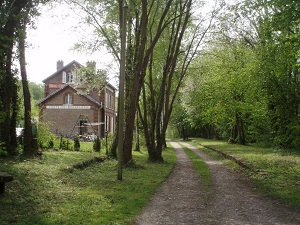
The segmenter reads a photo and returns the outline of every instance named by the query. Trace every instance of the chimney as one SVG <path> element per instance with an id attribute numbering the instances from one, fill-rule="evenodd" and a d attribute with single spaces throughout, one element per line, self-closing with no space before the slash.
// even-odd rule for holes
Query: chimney
<path id="1" fill-rule="evenodd" d="M 62 67 L 63 69 L 64 64 L 65 63 L 61 60 L 58 60 L 57 63 L 57 71 L 61 69 Z"/>

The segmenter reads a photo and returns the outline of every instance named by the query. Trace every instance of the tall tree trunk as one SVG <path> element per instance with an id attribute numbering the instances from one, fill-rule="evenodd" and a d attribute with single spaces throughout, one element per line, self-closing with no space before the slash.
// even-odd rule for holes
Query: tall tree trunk
<path id="1" fill-rule="evenodd" d="M 37 146 L 32 146 L 33 140 L 32 142 L 33 137 L 32 132 L 31 111 L 31 98 L 28 83 L 26 68 L 25 44 L 26 34 L 26 23 L 22 24 L 22 28 L 19 32 L 19 57 L 21 74 L 23 91 L 24 101 L 24 137 L 23 146 L 24 154 L 27 155 L 33 155 L 37 149 L 33 148 Z"/>
<path id="2" fill-rule="evenodd" d="M 17 147 L 18 145 L 16 133 L 17 122 L 17 118 L 19 109 L 19 105 L 18 90 L 17 80 L 18 79 L 14 78 L 14 82 L 12 83 L 13 89 L 12 95 L 11 114 L 11 118 L 10 137 L 10 145 L 11 149 L 10 150 L 10 154 L 14 156 L 17 155 Z"/>
<path id="3" fill-rule="evenodd" d="M 162 9 L 161 16 L 152 18 L 149 14 L 158 12 L 155 9 L 159 8 L 159 5 L 156 5 L 157 8 L 155 8 L 155 1 L 141 0 L 141 8 L 136 8 L 135 14 L 136 16 L 136 28 L 134 31 L 136 37 L 133 43 L 135 50 L 133 65 L 131 68 L 132 70 L 126 72 L 133 74 L 132 81 L 132 86 L 126 90 L 130 92 L 127 99 L 129 102 L 126 101 L 126 114 L 125 123 L 124 156 L 124 164 L 132 160 L 132 152 L 133 138 L 135 115 L 142 85 L 143 85 L 147 67 L 149 62 L 149 59 L 163 31 L 167 28 L 167 24 L 171 22 L 171 20 L 168 16 L 168 13 L 174 0 L 166 0 L 165 5 L 166 6 Z M 147 36 L 153 30 L 153 39 L 150 40 Z M 154 20 L 157 27 L 156 28 L 152 27 L 154 24 Z M 136 7 L 133 3 L 133 8 Z M 149 18 L 151 21 L 149 22 Z"/>
<path id="4" fill-rule="evenodd" d="M 141 88 L 140 88 L 143 82 L 145 74 L 145 52 L 147 41 L 147 34 L 148 16 L 147 7 L 148 3 L 147 0 L 142 0 L 141 11 L 141 17 L 136 19 L 140 20 L 140 26 L 137 39 L 139 40 L 139 46 L 136 46 L 137 56 L 136 60 L 137 60 L 136 64 L 131 68 L 134 68 L 134 72 L 130 74 L 135 75 L 132 78 L 132 82 L 130 88 L 125 91 L 128 93 L 129 98 L 125 99 L 127 103 L 125 119 L 125 124 L 124 151 L 123 160 L 124 164 L 125 164 L 132 160 L 132 154 L 133 138 L 135 117 Z"/>
<path id="5" fill-rule="evenodd" d="M 136 121 L 136 142 L 135 151 L 140 152 L 140 148 L 139 133 L 139 121 L 138 112 L 137 110 Z"/>
<path id="6" fill-rule="evenodd" d="M 244 145 L 246 144 L 245 131 L 243 119 L 242 119 L 240 114 L 237 114 L 237 126 L 238 138 L 239 144 Z"/>
<path id="7" fill-rule="evenodd" d="M 1 44 L 3 49 L 0 50 L 1 54 L 1 70 L 4 72 L 3 77 L 2 87 L 0 87 L 1 91 L 1 102 L 2 106 L 1 107 L 4 113 L 4 120 L 0 121 L 1 133 L 1 138 L 0 142 L 4 143 L 6 148 L 9 155 L 14 155 L 15 151 L 16 143 L 13 143 L 15 139 L 16 134 L 15 127 L 13 127 L 12 119 L 15 120 L 17 119 L 13 117 L 17 115 L 11 111 L 15 107 L 11 107 L 18 103 L 13 101 L 17 95 L 17 91 L 14 77 L 14 73 L 12 72 L 12 68 L 13 48 L 14 44 L 13 31 L 14 33 L 13 25 L 14 25 L 13 21 L 9 21 L 11 22 L 7 24 L 6 30 L 5 28 L 3 35 L 4 37 Z"/>

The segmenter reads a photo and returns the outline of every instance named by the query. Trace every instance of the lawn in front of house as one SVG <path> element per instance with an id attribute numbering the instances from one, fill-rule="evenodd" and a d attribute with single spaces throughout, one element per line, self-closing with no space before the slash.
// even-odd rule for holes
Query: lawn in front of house
<path id="1" fill-rule="evenodd" d="M 107 160 L 102 163 L 95 163 L 82 170 L 78 169 L 70 170 L 66 169 L 73 165 L 100 155 L 97 153 L 89 151 L 80 152 L 70 151 L 62 151 L 44 150 L 42 158 L 17 160 L 0 159 L 0 171 L 6 172 L 14 176 L 14 180 L 6 185 L 6 190 L 4 195 L 0 196 L 0 224 L 118 224 L 130 224 L 137 213 L 139 213 L 161 182 L 166 179 L 173 167 L 176 160 L 174 152 L 170 147 L 163 154 L 166 163 L 156 164 L 147 162 L 148 156 L 147 151 L 137 152 L 133 152 L 135 163 L 139 166 L 123 169 L 123 181 L 117 181 L 117 161 L 113 160 Z"/>

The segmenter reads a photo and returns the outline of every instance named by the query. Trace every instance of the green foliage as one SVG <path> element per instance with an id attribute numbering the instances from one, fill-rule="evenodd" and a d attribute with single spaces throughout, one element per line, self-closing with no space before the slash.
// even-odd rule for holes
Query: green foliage
<path id="1" fill-rule="evenodd" d="M 75 135 L 74 140 L 74 151 L 80 151 L 80 141 L 78 135 Z"/>
<path id="2" fill-rule="evenodd" d="M 187 113 L 186 109 L 185 109 L 181 103 L 180 97 L 178 97 L 173 109 L 172 114 L 172 116 L 170 120 L 170 124 L 167 131 L 168 137 L 178 138 L 179 137 L 184 139 L 185 141 L 192 134 L 193 130 L 191 127 L 191 120 Z"/>
<path id="3" fill-rule="evenodd" d="M 258 75 L 258 57 L 255 51 L 241 42 L 236 42 L 217 44 L 206 51 L 205 55 L 194 62 L 193 67 L 198 68 L 195 70 L 191 70 L 188 78 L 182 91 L 182 104 L 194 130 L 200 130 L 200 135 L 209 138 L 220 138 L 227 139 L 231 138 L 239 140 L 239 135 L 244 135 L 247 142 L 257 141 L 262 134 L 268 132 L 266 102 L 261 83 L 261 79 Z M 236 135 L 232 135 L 238 125 L 240 130 Z"/>
<path id="4" fill-rule="evenodd" d="M 39 100 L 41 100 L 44 96 L 44 88 L 43 84 L 37 84 L 33 82 L 29 82 L 29 88 L 31 96 L 31 114 L 32 118 L 38 117 L 39 115 L 39 108 L 37 104 Z"/>
<path id="5" fill-rule="evenodd" d="M 54 140 L 55 136 L 55 135 L 52 134 L 49 128 L 47 123 L 41 122 L 38 123 L 37 133 L 38 145 L 42 148 L 47 148 L 49 147 L 49 143 Z"/>
<path id="6" fill-rule="evenodd" d="M 299 23 L 299 17 L 295 16 L 299 11 L 300 3 L 288 0 L 282 1 L 273 0 L 267 6 L 273 9 L 270 14 L 266 14 L 261 26 L 262 44 L 260 49 L 261 63 L 261 75 L 265 78 L 264 82 L 267 93 L 268 109 L 268 113 L 271 124 L 273 139 L 276 144 L 281 147 L 291 149 L 300 149 L 299 144 L 300 117 L 299 116 L 300 105 L 299 58 L 299 53 L 300 35 L 298 27 Z"/>
<path id="7" fill-rule="evenodd" d="M 7 152 L 5 146 L 3 145 L 5 144 L 0 142 L 0 157 L 5 156 L 7 156 Z"/>
<path id="8" fill-rule="evenodd" d="M 29 82 L 29 87 L 31 96 L 33 101 L 36 102 L 40 100 L 44 97 L 44 85 L 42 84 L 38 84 L 33 82 Z"/>
<path id="9" fill-rule="evenodd" d="M 299 55 L 300 34 L 298 29 L 299 17 L 295 16 L 299 13 L 300 3 L 290 0 L 281 1 L 275 0 L 262 2 L 245 0 L 233 5 L 219 18 L 218 35 L 210 37 L 210 41 L 203 51 L 203 55 L 198 60 L 194 61 L 193 67 L 198 69 L 189 71 L 190 76 L 183 89 L 182 105 L 186 110 L 192 128 L 202 137 L 230 139 L 234 142 L 244 143 L 243 138 L 248 143 L 254 142 L 274 143 L 279 147 L 289 149 L 300 149 L 299 140 L 300 121 L 299 112 L 300 108 Z"/>
<path id="10" fill-rule="evenodd" d="M 164 154 L 165 163 L 159 164 L 146 163 L 148 158 L 146 153 L 143 148 L 142 153 L 133 153 L 136 164 L 143 165 L 143 169 L 131 168 L 124 169 L 124 180 L 121 182 L 117 180 L 117 173 L 116 169 L 117 161 L 113 160 L 108 160 L 103 163 L 93 164 L 83 170 L 74 169 L 71 173 L 66 169 L 70 166 L 92 158 L 94 153 L 89 152 L 49 151 L 43 151 L 43 159 L 39 160 L 36 159 L 17 162 L 13 161 L 0 161 L 0 170 L 13 174 L 16 181 L 9 183 L 6 187 L 6 194 L 1 198 L 0 205 L 1 211 L 0 218 L 1 224 L 132 224 L 134 218 L 142 209 L 156 190 L 171 172 L 176 160 L 174 151 L 169 148 Z"/>
<path id="11" fill-rule="evenodd" d="M 82 83 L 86 85 L 88 93 L 96 90 L 100 93 L 104 89 L 107 82 L 108 72 L 107 70 L 101 69 L 96 70 L 96 62 L 94 61 L 88 61 L 86 67 L 81 67 L 78 73 L 78 75 Z"/>
<path id="12" fill-rule="evenodd" d="M 53 149 L 54 145 L 54 141 L 52 137 L 48 142 L 48 147 L 47 145 L 48 149 Z"/>
<path id="13" fill-rule="evenodd" d="M 100 152 L 101 146 L 101 142 L 99 136 L 98 136 L 94 139 L 93 144 L 93 150 L 96 152 Z"/>
<path id="14" fill-rule="evenodd" d="M 60 149 L 65 150 L 73 150 L 73 146 L 72 148 L 70 139 L 66 138 L 65 138 L 61 136 L 60 138 L 59 147 Z M 75 146 L 75 137 L 74 139 L 74 148 Z M 80 143 L 79 145 L 79 147 L 78 152 L 80 148 Z M 78 140 L 79 142 L 79 139 Z"/>

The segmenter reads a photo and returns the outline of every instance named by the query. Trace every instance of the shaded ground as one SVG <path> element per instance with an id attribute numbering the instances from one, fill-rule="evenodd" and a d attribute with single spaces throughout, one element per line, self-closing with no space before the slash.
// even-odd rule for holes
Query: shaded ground
<path id="1" fill-rule="evenodd" d="M 227 224 L 238 225 L 259 225 L 293 225 L 300 224 L 300 212 L 296 210 L 265 197 L 253 188 L 245 178 L 211 157 L 185 142 L 180 142 L 180 144 L 185 145 L 200 156 L 209 167 L 212 176 L 213 186 L 213 197 L 208 200 L 207 195 L 201 188 L 201 181 L 194 170 L 191 161 L 177 142 L 170 142 L 175 150 L 177 158 L 177 162 L 175 168 L 170 176 L 157 191 L 149 203 L 143 210 L 142 214 L 137 217 L 136 224 L 144 225 L 165 224 L 189 224 L 193 225 L 198 224 L 202 224 L 209 225 L 214 224 L 223 225 Z"/>

